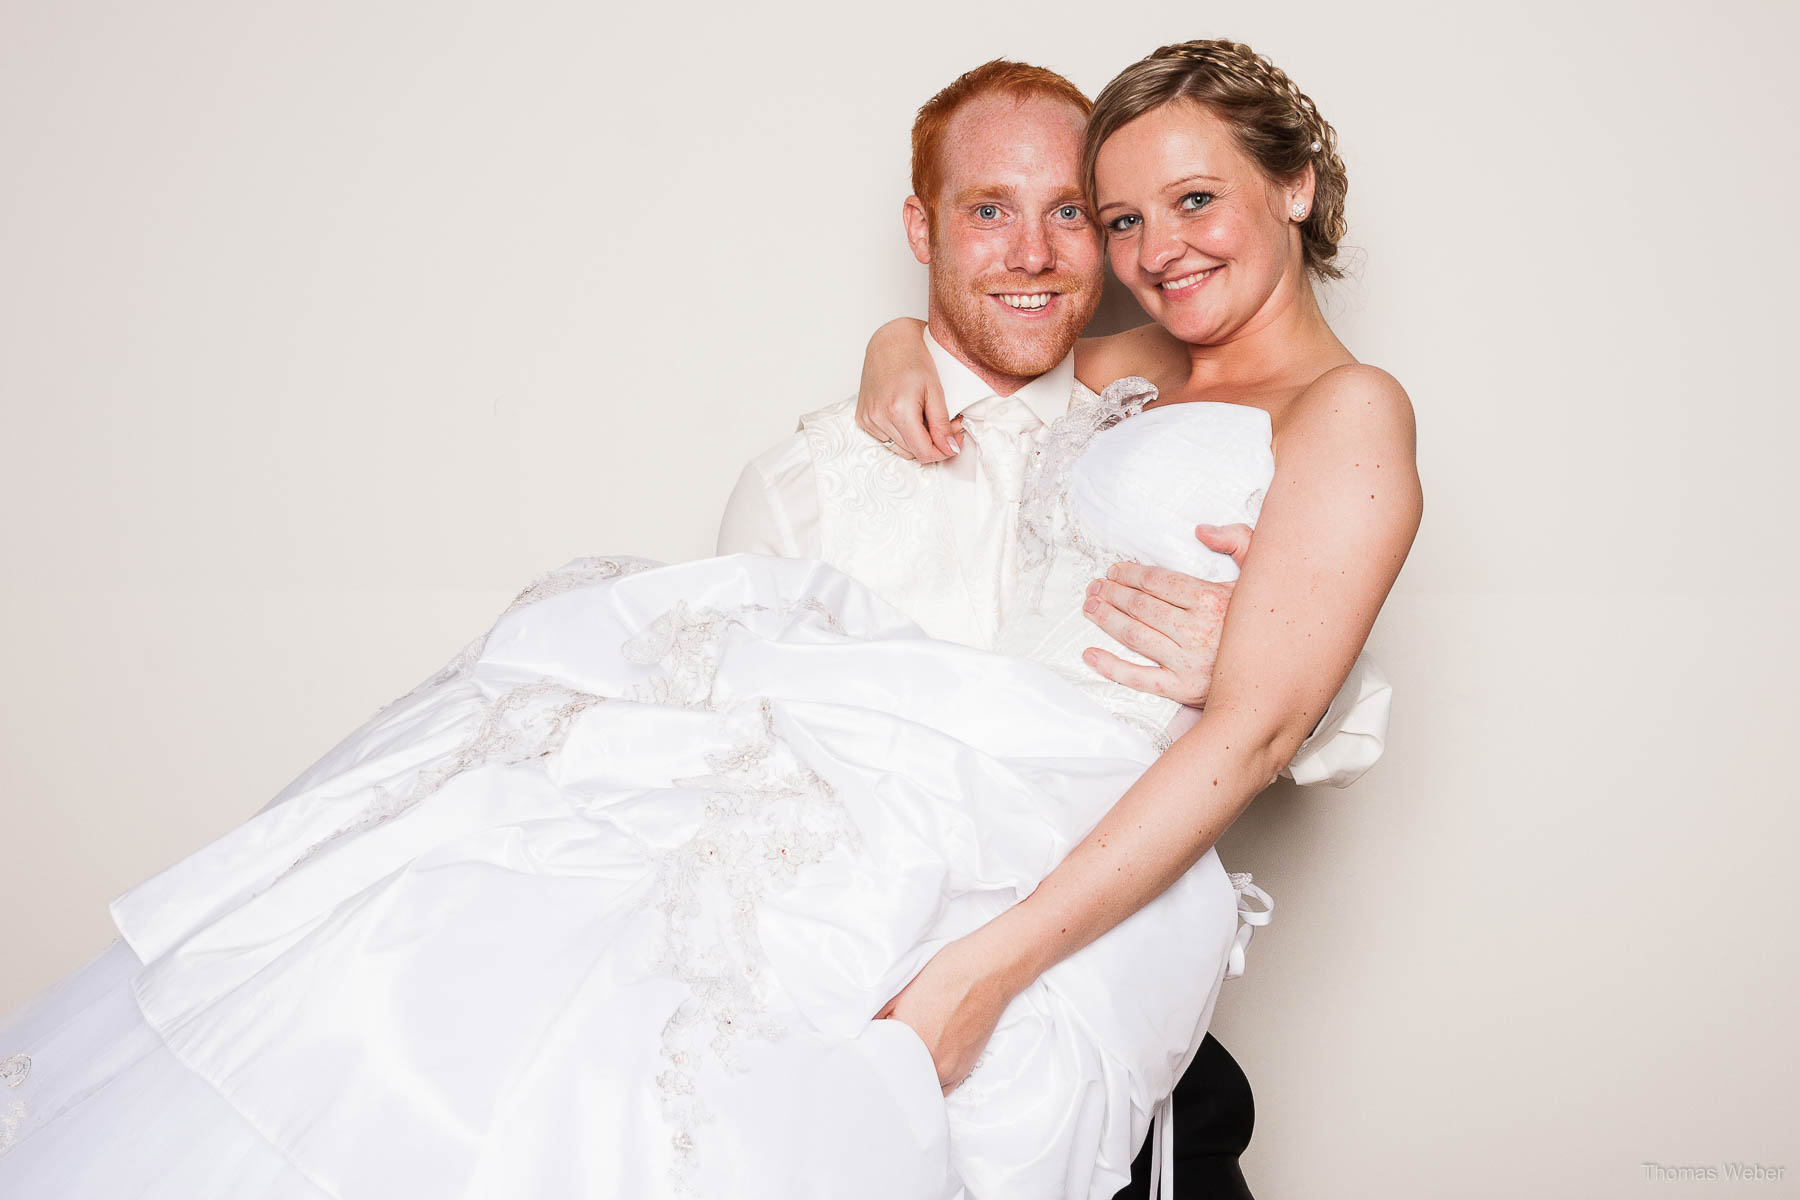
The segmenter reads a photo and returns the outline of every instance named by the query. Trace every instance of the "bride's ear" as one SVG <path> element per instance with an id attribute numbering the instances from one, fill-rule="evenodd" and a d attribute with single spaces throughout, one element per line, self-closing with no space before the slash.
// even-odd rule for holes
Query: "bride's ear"
<path id="1" fill-rule="evenodd" d="M 924 203 L 915 195 L 909 195 L 903 205 L 903 223 L 908 241 L 916 260 L 921 264 L 929 266 L 931 261 L 930 248 L 929 219 Z"/>
<path id="2" fill-rule="evenodd" d="M 1312 164 L 1308 163 L 1288 184 L 1284 191 L 1286 215 L 1297 224 L 1312 212 L 1316 183 L 1316 175 Z"/>

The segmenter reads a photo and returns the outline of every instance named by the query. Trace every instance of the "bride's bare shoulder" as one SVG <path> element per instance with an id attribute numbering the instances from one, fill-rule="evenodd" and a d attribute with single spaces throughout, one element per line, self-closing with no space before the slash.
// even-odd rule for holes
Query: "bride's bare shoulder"
<path id="1" fill-rule="evenodd" d="M 1075 350 L 1075 367 L 1077 379 L 1097 392 L 1118 378 L 1134 375 L 1147 378 L 1161 390 L 1171 390 L 1186 384 L 1190 362 L 1184 345 L 1153 322 L 1117 333 L 1078 340 Z"/>
<path id="2" fill-rule="evenodd" d="M 1416 425 L 1412 401 L 1400 383 L 1390 373 L 1368 364 L 1350 363 L 1329 369 L 1310 384 L 1278 415 L 1277 431 L 1286 446 L 1305 438 L 1342 449 L 1383 447 L 1402 452 L 1410 460 L 1416 449 Z"/>

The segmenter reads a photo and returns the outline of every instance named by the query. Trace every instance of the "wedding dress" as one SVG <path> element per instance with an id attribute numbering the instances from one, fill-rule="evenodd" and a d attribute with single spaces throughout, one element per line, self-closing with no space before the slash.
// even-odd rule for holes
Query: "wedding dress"
<path id="1" fill-rule="evenodd" d="M 1011 1004 L 970 1079 L 945 1098 L 922 1042 L 901 1022 L 870 1019 L 941 948 L 1031 892 L 1160 752 L 1177 705 L 1106 683 L 1079 662 L 1079 647 L 1109 641 L 1078 613 L 1093 566 L 1116 554 L 1228 579 L 1233 565 L 1191 539 L 1194 521 L 1253 521 L 1272 470 L 1266 413 L 1203 402 L 1142 411 L 1149 385 L 1128 380 L 1079 397 L 1034 463 L 1022 517 L 1032 602 L 1008 618 L 1003 655 L 932 639 L 854 579 L 818 562 L 742 554 L 665 566 L 637 558 L 582 558 L 537 581 L 446 668 L 372 718 L 239 828 L 112 903 L 122 941 L 0 1027 L 0 1194 L 12 1200 L 389 1197 L 1111 1197 L 1204 1029 L 1266 897 L 1209 853 L 1162 897 L 1037 980 Z"/>

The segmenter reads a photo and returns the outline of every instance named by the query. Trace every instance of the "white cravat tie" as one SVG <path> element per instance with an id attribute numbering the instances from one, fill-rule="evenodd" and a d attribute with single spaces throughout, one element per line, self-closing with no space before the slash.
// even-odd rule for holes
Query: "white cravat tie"
<path id="1" fill-rule="evenodd" d="M 990 396 L 969 406 L 963 412 L 964 428 L 979 446 L 983 471 L 991 474 L 996 495 L 1017 499 L 1021 491 L 1025 464 L 1035 446 L 1035 435 L 1044 426 L 1027 406 L 1017 399 Z"/>
<path id="2" fill-rule="evenodd" d="M 1019 399 L 989 396 L 962 409 L 965 432 L 976 448 L 979 458 L 972 462 L 975 505 L 963 517 L 968 544 L 976 551 L 969 566 L 973 581 L 985 586 L 994 604 L 989 633 L 997 632 L 999 620 L 1011 602 L 1018 580 L 1018 517 L 1026 469 L 1044 426 L 1034 413 Z"/>

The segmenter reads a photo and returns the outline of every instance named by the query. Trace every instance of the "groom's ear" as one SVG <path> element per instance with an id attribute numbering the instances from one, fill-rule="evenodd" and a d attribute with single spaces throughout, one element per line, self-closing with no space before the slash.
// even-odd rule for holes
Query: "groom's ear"
<path id="1" fill-rule="evenodd" d="M 909 195 L 903 205 L 903 223 L 908 241 L 916 260 L 921 264 L 929 266 L 931 261 L 930 246 L 929 219 L 924 203 L 915 195 Z"/>

